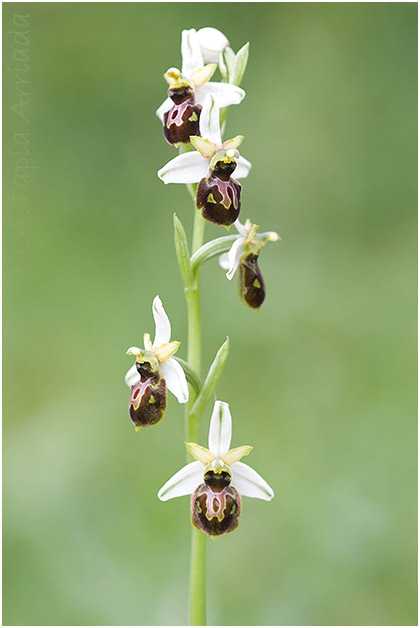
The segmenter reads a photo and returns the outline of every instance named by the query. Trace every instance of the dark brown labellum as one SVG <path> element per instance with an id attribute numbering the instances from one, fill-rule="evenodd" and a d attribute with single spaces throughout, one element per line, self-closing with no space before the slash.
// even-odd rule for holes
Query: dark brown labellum
<path id="1" fill-rule="evenodd" d="M 199 124 L 199 120 L 202 108 L 200 104 L 195 104 L 193 98 L 193 94 L 186 98 L 175 94 L 170 95 L 175 104 L 169 111 L 164 114 L 164 123 L 163 127 L 165 139 L 170 144 L 190 143 L 190 135 L 200 135 Z"/>
<path id="2" fill-rule="evenodd" d="M 218 161 L 219 168 L 215 169 L 208 175 L 201 180 L 197 188 L 196 204 L 197 209 L 201 209 L 203 218 L 218 225 L 231 226 L 239 216 L 241 204 L 241 196 L 242 186 L 234 179 L 230 177 L 230 172 L 233 172 L 235 165 L 232 170 L 232 164 L 225 164 Z M 223 169 L 221 166 L 227 166 Z"/>
<path id="3" fill-rule="evenodd" d="M 210 536 L 218 536 L 222 534 L 230 532 L 237 528 L 239 523 L 238 519 L 241 511 L 241 498 L 237 490 L 230 485 L 220 490 L 214 490 L 206 484 L 200 484 L 191 497 L 191 518 L 193 525 Z"/>
<path id="4" fill-rule="evenodd" d="M 140 381 L 133 385 L 131 388 L 129 407 L 129 413 L 132 421 L 137 428 L 150 426 L 155 424 L 162 419 L 166 406 L 166 381 L 161 375 L 159 371 L 152 371 L 150 363 L 146 362 L 145 363 L 136 365 L 140 376 Z"/>
<path id="5" fill-rule="evenodd" d="M 240 295 L 244 302 L 250 307 L 254 309 L 259 309 L 264 300 L 266 295 L 264 278 L 258 265 L 258 254 L 253 254 L 251 253 L 241 260 L 239 266 L 239 281 Z"/>

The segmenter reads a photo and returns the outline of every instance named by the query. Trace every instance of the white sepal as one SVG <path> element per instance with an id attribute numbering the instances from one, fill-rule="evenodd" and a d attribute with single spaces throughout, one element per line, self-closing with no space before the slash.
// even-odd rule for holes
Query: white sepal
<path id="1" fill-rule="evenodd" d="M 170 358 L 160 364 L 160 369 L 163 377 L 166 381 L 167 389 L 173 394 L 174 394 L 180 403 L 187 403 L 189 396 L 189 391 L 186 377 L 181 365 L 174 358 Z"/>
<path id="2" fill-rule="evenodd" d="M 252 164 L 248 160 L 241 156 L 240 156 L 237 161 L 237 166 L 232 176 L 236 179 L 244 178 L 247 177 L 252 167 Z"/>
<path id="3" fill-rule="evenodd" d="M 172 183 L 182 183 L 186 184 L 199 182 L 207 173 L 208 169 L 208 160 L 204 159 L 198 152 L 194 151 L 179 155 L 170 161 L 157 172 L 159 177 L 165 184 Z"/>
<path id="4" fill-rule="evenodd" d="M 135 363 L 128 371 L 125 377 L 125 381 L 126 383 L 130 388 L 137 383 L 141 379 L 136 367 Z"/>
<path id="5" fill-rule="evenodd" d="M 231 483 L 239 492 L 243 496 L 253 497 L 269 501 L 273 498 L 274 494 L 273 490 L 257 472 L 247 465 L 241 462 L 236 462 L 231 467 L 232 479 Z"/>
<path id="6" fill-rule="evenodd" d="M 195 461 L 185 466 L 167 481 L 158 493 L 158 498 L 163 501 L 166 501 L 173 498 L 185 495 L 189 495 L 193 493 L 198 486 L 203 482 L 203 473 L 204 469 L 202 463 Z"/>
<path id="7" fill-rule="evenodd" d="M 229 450 L 232 433 L 232 420 L 228 402 L 216 401 L 214 407 L 210 423 L 209 434 L 209 449 L 217 457 L 225 453 Z"/>
<path id="8" fill-rule="evenodd" d="M 182 56 L 182 74 L 187 77 L 190 77 L 192 73 L 200 68 L 204 65 L 203 57 L 195 28 L 187 30 L 183 30 L 182 33 L 181 52 Z"/>
<path id="9" fill-rule="evenodd" d="M 213 95 L 220 109 L 231 105 L 238 104 L 243 100 L 245 93 L 240 87 L 226 83 L 209 82 L 196 89 L 197 99 L 199 103 L 203 103 L 207 95 Z"/>
<path id="10" fill-rule="evenodd" d="M 171 327 L 169 319 L 163 307 L 162 302 L 159 296 L 156 296 L 153 301 L 152 310 L 153 315 L 155 323 L 155 337 L 153 345 L 156 348 L 162 345 L 170 342 L 171 332 Z"/>

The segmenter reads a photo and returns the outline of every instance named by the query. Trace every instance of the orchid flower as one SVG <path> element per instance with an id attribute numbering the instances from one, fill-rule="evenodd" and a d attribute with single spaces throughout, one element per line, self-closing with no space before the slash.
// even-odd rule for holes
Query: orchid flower
<path id="1" fill-rule="evenodd" d="M 253 447 L 245 446 L 230 449 L 232 430 L 232 420 L 228 403 L 216 400 L 210 423 L 208 449 L 194 443 L 186 443 L 186 447 L 196 460 L 186 465 L 179 471 L 160 489 L 158 496 L 160 500 L 165 501 L 175 497 L 191 494 L 192 523 L 213 537 L 236 529 L 241 508 L 241 495 L 270 501 L 274 495 L 273 490 L 257 472 L 239 460 L 244 456 L 248 455 Z"/>
<path id="2" fill-rule="evenodd" d="M 250 308 L 259 310 L 266 296 L 266 288 L 264 278 L 258 265 L 258 261 L 260 250 L 268 241 L 277 241 L 279 238 L 278 234 L 274 232 L 257 233 L 258 225 L 252 224 L 248 218 L 243 226 L 237 219 L 235 225 L 239 233 L 238 239 L 236 239 L 228 252 L 220 256 L 219 261 L 220 265 L 227 271 L 226 276 L 230 281 L 239 267 L 239 290 L 241 298 Z"/>
<path id="3" fill-rule="evenodd" d="M 250 253 L 257 254 L 262 247 L 269 241 L 274 242 L 279 240 L 280 236 L 275 232 L 271 232 L 257 233 L 258 225 L 253 224 L 248 218 L 245 222 L 245 224 L 241 224 L 238 218 L 234 224 L 239 234 L 228 253 L 221 255 L 219 259 L 220 266 L 227 271 L 226 276 L 230 281 L 233 278 L 242 258 Z"/>
<path id="4" fill-rule="evenodd" d="M 182 31 L 181 51 L 182 55 L 182 71 L 172 67 L 165 75 L 170 84 L 173 79 L 185 82 L 191 86 L 193 90 L 195 102 L 202 105 L 208 93 L 213 95 L 221 108 L 240 103 L 245 95 L 245 91 L 233 84 L 217 82 L 209 82 L 217 67 L 216 63 L 205 65 L 203 54 L 208 58 L 208 48 L 200 47 L 200 40 L 215 50 L 220 48 L 222 34 L 215 29 L 202 29 L 200 37 L 194 28 Z M 156 111 L 157 116 L 163 121 L 165 113 L 173 107 L 174 103 L 169 96 Z"/>
<path id="5" fill-rule="evenodd" d="M 148 333 L 144 333 L 144 349 L 133 346 L 127 350 L 126 354 L 136 356 L 135 364 L 130 368 L 125 377 L 125 381 L 131 389 L 130 402 L 130 415 L 136 427 L 141 427 L 156 423 L 162 418 L 166 405 L 166 387 L 175 395 L 180 403 L 187 403 L 189 395 L 188 386 L 185 374 L 181 366 L 173 357 L 181 343 L 177 341 L 170 341 L 171 325 L 160 298 L 156 296 L 154 300 L 152 309 L 155 323 L 155 336 L 153 344 Z"/>

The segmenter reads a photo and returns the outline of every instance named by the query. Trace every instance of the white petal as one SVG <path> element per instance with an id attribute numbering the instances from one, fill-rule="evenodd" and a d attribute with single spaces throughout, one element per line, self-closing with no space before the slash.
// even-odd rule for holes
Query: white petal
<path id="1" fill-rule="evenodd" d="M 220 31 L 211 27 L 206 27 L 201 29 L 197 32 L 197 36 L 203 55 L 205 63 L 218 63 L 219 55 L 229 44 L 229 42 L 224 34 Z"/>
<path id="2" fill-rule="evenodd" d="M 203 66 L 204 64 L 202 53 L 195 29 L 190 29 L 188 30 L 182 30 L 182 37 L 181 49 L 182 57 L 182 74 L 187 77 L 190 77 L 192 73 Z"/>
<path id="3" fill-rule="evenodd" d="M 204 102 L 200 117 L 200 131 L 202 138 L 209 140 L 218 147 L 220 147 L 222 143 L 221 139 L 220 124 L 220 109 L 217 104 L 216 99 L 211 95 L 207 95 Z"/>
<path id="4" fill-rule="evenodd" d="M 126 383 L 130 388 L 140 380 L 140 376 L 136 368 L 136 367 L 135 363 L 128 371 L 125 377 L 125 381 Z"/>
<path id="5" fill-rule="evenodd" d="M 196 94 L 197 100 L 200 104 L 204 103 L 205 97 L 210 94 L 214 96 L 219 107 L 220 108 L 240 103 L 243 99 L 245 95 L 244 90 L 234 85 L 223 83 L 209 82 L 196 89 Z"/>
<path id="6" fill-rule="evenodd" d="M 209 167 L 209 160 L 204 159 L 198 152 L 194 151 L 179 155 L 170 161 L 162 168 L 158 172 L 158 176 L 165 184 L 172 183 L 197 183 L 206 175 Z"/>
<path id="7" fill-rule="evenodd" d="M 223 253 L 219 258 L 219 265 L 220 265 L 222 269 L 227 271 L 229 269 L 228 254 L 229 253 Z"/>
<path id="8" fill-rule="evenodd" d="M 174 103 L 171 98 L 168 97 L 156 111 L 156 114 L 160 119 L 163 123 L 164 112 L 165 113 L 171 109 L 174 104 Z"/>
<path id="9" fill-rule="evenodd" d="M 162 375 L 166 381 L 168 390 L 175 395 L 180 403 L 187 403 L 189 396 L 189 390 L 185 374 L 180 364 L 173 358 L 169 358 L 168 360 L 160 364 L 160 368 Z"/>
<path id="10" fill-rule="evenodd" d="M 249 466 L 241 462 L 236 462 L 231 466 L 232 478 L 232 486 L 237 489 L 241 495 L 257 498 L 269 501 L 273 498 L 274 492 L 261 476 Z"/>
<path id="11" fill-rule="evenodd" d="M 169 319 L 163 307 L 162 302 L 159 296 L 156 296 L 153 301 L 152 310 L 153 315 L 155 323 L 155 338 L 153 344 L 154 349 L 161 346 L 161 345 L 169 343 L 171 335 L 171 327 Z"/>
<path id="12" fill-rule="evenodd" d="M 232 420 L 228 402 L 216 401 L 214 407 L 210 423 L 209 436 L 209 450 L 217 456 L 219 456 L 225 453 L 229 450 L 232 433 Z"/>
<path id="13" fill-rule="evenodd" d="M 195 461 L 185 466 L 167 481 L 158 493 L 158 498 L 163 501 L 165 501 L 175 497 L 192 494 L 199 485 L 203 483 L 204 466 L 199 461 Z"/>
<path id="14" fill-rule="evenodd" d="M 237 161 L 237 166 L 233 174 L 234 179 L 238 179 L 247 177 L 252 167 L 252 164 L 247 160 L 244 157 L 240 156 Z"/>
<path id="15" fill-rule="evenodd" d="M 230 280 L 232 279 L 239 265 L 240 259 L 245 252 L 244 239 L 245 238 L 239 237 L 233 244 L 231 248 L 228 253 L 228 271 L 225 276 Z"/>

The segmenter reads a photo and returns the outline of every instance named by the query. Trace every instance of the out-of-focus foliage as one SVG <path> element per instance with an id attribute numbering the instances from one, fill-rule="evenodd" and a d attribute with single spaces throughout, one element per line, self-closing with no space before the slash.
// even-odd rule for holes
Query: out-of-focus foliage
<path id="1" fill-rule="evenodd" d="M 156 293 L 163 299 L 177 339 L 186 341 L 186 310 L 173 247 L 173 211 L 191 232 L 192 204 L 183 186 L 163 186 L 155 172 L 176 153 L 165 143 L 155 109 L 165 97 L 164 71 L 180 62 L 180 30 L 212 25 L 227 33 L 235 51 L 250 40 L 250 58 L 244 81 L 246 100 L 229 111 L 226 137 L 245 134 L 243 150 L 255 166 L 244 184 L 242 216 L 281 234 L 282 241 L 263 250 L 259 260 L 267 285 L 267 298 L 259 315 L 238 299 L 236 279 L 229 283 L 215 260 L 202 270 L 205 366 L 228 334 L 232 348 L 217 394 L 230 403 L 235 422 L 232 445 L 254 444 L 249 461 L 273 487 L 277 497 L 269 504 L 245 498 L 238 530 L 209 545 L 209 622 L 213 624 L 416 624 L 416 235 L 417 5 L 404 3 L 308 4 L 11 3 L 3 5 L 4 53 L 4 565 L 4 624 L 185 624 L 190 530 L 188 497 L 161 504 L 156 491 L 184 462 L 183 408 L 170 396 L 166 416 L 157 426 L 135 433 L 127 412 L 129 392 L 122 378 L 132 361 L 123 352 L 154 328 L 150 306 Z M 211 407 L 206 408 L 202 434 L 204 445 Z M 208 225 L 207 237 L 222 235 L 222 230 Z M 16 25 L 16 16 L 25 16 L 30 26 Z M 18 155 L 25 137 L 30 155 Z M 28 45 L 12 32 L 27 32 Z M 22 105 L 22 88 L 30 94 Z"/>

